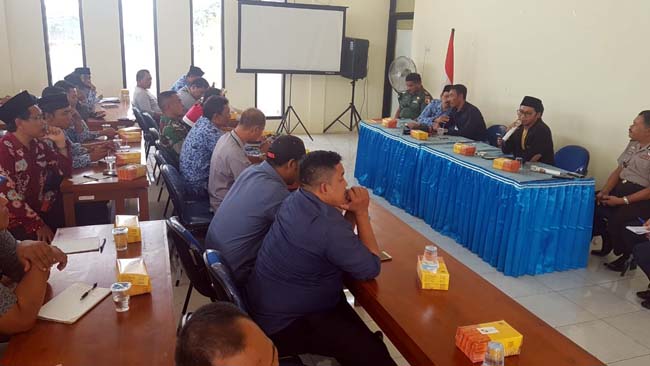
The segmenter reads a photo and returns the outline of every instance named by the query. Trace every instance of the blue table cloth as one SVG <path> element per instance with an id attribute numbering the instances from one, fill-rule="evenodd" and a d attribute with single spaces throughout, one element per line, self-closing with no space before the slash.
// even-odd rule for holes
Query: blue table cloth
<path id="1" fill-rule="evenodd" d="M 594 179 L 549 179 L 548 175 L 527 171 L 520 173 L 503 172 L 492 168 L 492 161 L 476 157 L 461 156 L 452 152 L 453 144 L 461 138 L 449 136 L 447 142 L 436 137 L 423 142 L 401 135 L 401 131 L 362 122 L 360 126 L 355 175 L 359 182 L 394 205 L 423 220 L 436 230 L 451 237 L 503 273 L 510 276 L 533 275 L 585 267 L 588 259 L 594 204 Z M 477 143 L 477 150 L 495 154 L 499 152 L 488 144 Z"/>

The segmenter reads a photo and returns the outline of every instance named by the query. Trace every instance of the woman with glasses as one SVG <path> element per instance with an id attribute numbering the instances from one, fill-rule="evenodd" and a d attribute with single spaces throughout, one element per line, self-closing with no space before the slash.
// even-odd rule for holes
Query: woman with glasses
<path id="1" fill-rule="evenodd" d="M 554 164 L 554 153 L 552 135 L 550 128 L 546 125 L 542 119 L 544 108 L 541 100 L 537 98 L 526 95 L 523 99 L 517 112 L 518 118 L 514 125 L 514 131 L 506 134 L 505 138 L 496 140 L 498 144 L 506 154 L 512 154 L 516 157 L 531 162 L 540 162 L 552 165 Z"/>

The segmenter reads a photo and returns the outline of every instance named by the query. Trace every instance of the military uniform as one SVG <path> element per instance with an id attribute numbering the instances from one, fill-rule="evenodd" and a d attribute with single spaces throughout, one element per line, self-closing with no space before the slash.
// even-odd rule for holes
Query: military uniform
<path id="1" fill-rule="evenodd" d="M 420 91 L 413 94 L 406 92 L 398 94 L 398 99 L 400 110 L 399 118 L 404 119 L 410 119 L 415 120 L 419 116 L 426 106 L 432 99 L 431 95 L 425 90 L 421 89 Z"/>

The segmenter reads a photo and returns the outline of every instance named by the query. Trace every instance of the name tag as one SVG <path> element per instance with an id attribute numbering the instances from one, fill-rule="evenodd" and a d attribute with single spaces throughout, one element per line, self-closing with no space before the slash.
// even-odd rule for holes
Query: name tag
<path id="1" fill-rule="evenodd" d="M 95 197 L 94 195 L 91 195 L 87 196 L 79 196 L 78 199 L 80 201 L 91 201 L 95 199 Z"/>

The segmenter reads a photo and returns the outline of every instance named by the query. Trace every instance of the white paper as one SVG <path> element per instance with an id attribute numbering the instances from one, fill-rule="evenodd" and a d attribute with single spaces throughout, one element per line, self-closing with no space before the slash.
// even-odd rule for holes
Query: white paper
<path id="1" fill-rule="evenodd" d="M 77 238 L 74 239 L 70 238 L 65 238 L 55 237 L 53 241 L 52 240 L 52 245 L 56 246 L 60 249 L 67 254 L 71 254 L 95 251 L 99 250 L 100 242 L 99 237 Z"/>
<path id="2" fill-rule="evenodd" d="M 62 323 L 71 324 L 75 322 L 102 300 L 110 293 L 110 289 L 98 287 L 94 289 L 82 300 L 80 300 L 81 296 L 87 291 L 92 288 L 92 285 L 81 283 L 75 283 L 45 304 L 40 310 L 38 316 L 41 319 L 49 320 Z"/>
<path id="3" fill-rule="evenodd" d="M 649 228 L 645 226 L 627 226 L 626 229 L 638 235 L 646 234 L 650 233 L 650 228 Z"/>

